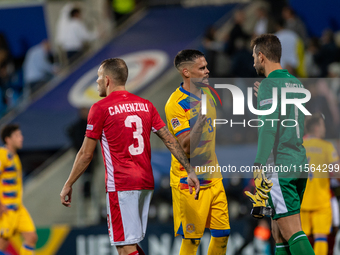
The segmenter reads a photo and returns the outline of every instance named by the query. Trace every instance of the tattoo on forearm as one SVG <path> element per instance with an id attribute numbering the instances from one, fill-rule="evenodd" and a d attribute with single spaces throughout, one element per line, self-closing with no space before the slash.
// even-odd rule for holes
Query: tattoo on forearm
<path id="1" fill-rule="evenodd" d="M 176 139 L 165 126 L 159 130 L 155 133 L 159 136 L 166 146 L 170 151 L 178 160 L 183 166 L 189 174 L 191 171 L 190 164 L 188 159 L 184 151 Z"/>

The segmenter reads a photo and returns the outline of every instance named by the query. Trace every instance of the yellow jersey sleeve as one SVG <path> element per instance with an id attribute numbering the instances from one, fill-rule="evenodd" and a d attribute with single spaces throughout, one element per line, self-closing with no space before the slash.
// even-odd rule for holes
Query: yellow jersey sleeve
<path id="1" fill-rule="evenodd" d="M 176 102 L 168 102 L 165 108 L 166 117 L 169 130 L 177 137 L 185 132 L 190 131 L 190 126 L 185 109 L 183 109 L 181 105 L 180 105 Z"/>

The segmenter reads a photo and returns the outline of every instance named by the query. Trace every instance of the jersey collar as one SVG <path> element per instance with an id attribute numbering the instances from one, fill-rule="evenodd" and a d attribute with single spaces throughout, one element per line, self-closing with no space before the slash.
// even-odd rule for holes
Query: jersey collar
<path id="1" fill-rule="evenodd" d="M 201 100 L 200 98 L 193 94 L 188 91 L 186 91 L 183 87 L 183 81 L 180 85 L 179 90 L 183 93 L 199 101 Z M 203 91 L 201 89 L 201 91 L 203 95 Z"/>
<path id="2" fill-rule="evenodd" d="M 266 77 L 269 78 L 276 78 L 276 76 L 282 74 L 282 73 L 285 74 L 283 73 L 289 74 L 288 71 L 289 70 L 283 69 L 277 69 L 273 71 Z"/>

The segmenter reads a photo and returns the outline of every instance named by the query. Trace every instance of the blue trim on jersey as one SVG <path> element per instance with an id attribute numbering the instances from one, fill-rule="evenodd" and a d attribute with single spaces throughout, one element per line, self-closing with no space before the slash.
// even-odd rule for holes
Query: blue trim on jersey
<path id="1" fill-rule="evenodd" d="M 327 239 L 327 237 L 323 237 L 321 238 L 316 238 L 315 241 L 316 242 L 320 241 L 325 242 L 329 241 Z"/>
<path id="2" fill-rule="evenodd" d="M 211 236 L 216 237 L 222 237 L 229 236 L 230 234 L 230 229 L 222 230 L 211 229 L 210 232 L 211 232 Z"/>
<path id="3" fill-rule="evenodd" d="M 201 99 L 195 95 L 187 91 L 182 87 L 183 83 L 184 82 L 182 82 L 179 88 L 180 91 L 185 94 L 196 99 L 196 100 L 201 101 Z"/>
<path id="4" fill-rule="evenodd" d="M 190 111 L 190 101 L 188 100 L 186 100 L 190 98 L 186 98 L 186 99 L 184 99 L 178 102 L 178 103 L 183 109 L 188 111 L 189 109 Z"/>
<path id="5" fill-rule="evenodd" d="M 2 182 L 4 185 L 14 185 L 18 182 L 16 182 L 16 178 L 12 178 L 14 179 L 3 179 Z"/>
<path id="6" fill-rule="evenodd" d="M 11 192 L 3 192 L 3 196 L 6 197 L 14 198 L 17 197 L 17 192 L 15 191 Z"/>
<path id="7" fill-rule="evenodd" d="M 176 133 L 175 136 L 177 137 L 181 134 L 187 131 L 190 131 L 190 128 L 186 128 Z"/>
<path id="8" fill-rule="evenodd" d="M 184 238 L 183 226 L 182 228 L 182 223 L 181 223 L 179 228 L 178 229 L 177 233 L 178 235 L 182 235 Z"/>
<path id="9" fill-rule="evenodd" d="M 34 247 L 30 246 L 26 244 L 22 246 L 24 247 L 24 248 L 28 250 L 32 250 L 31 251 L 35 250 Z"/>
<path id="10" fill-rule="evenodd" d="M 9 160 L 12 160 L 13 159 L 13 155 L 12 154 L 8 152 L 7 156 Z"/>
<path id="11" fill-rule="evenodd" d="M 10 204 L 6 205 L 6 206 L 8 210 L 12 210 L 16 211 L 18 208 L 19 207 L 15 204 Z"/>
<path id="12" fill-rule="evenodd" d="M 10 166 L 10 167 L 5 168 L 4 171 L 5 172 L 15 172 L 16 170 L 14 166 Z"/>
<path id="13" fill-rule="evenodd" d="M 1 251 L 0 250 L 0 255 L 7 255 Z"/>

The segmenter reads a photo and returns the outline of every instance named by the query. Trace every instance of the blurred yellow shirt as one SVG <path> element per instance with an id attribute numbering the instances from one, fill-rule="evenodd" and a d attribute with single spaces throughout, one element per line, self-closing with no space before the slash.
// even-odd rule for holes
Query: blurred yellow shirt
<path id="1" fill-rule="evenodd" d="M 2 147 L 0 150 L 0 202 L 6 205 L 8 209 L 12 209 L 15 210 L 19 208 L 22 204 L 22 167 L 18 154 L 12 155 L 6 148 Z"/>
<path id="2" fill-rule="evenodd" d="M 328 165 L 337 162 L 339 159 L 337 152 L 332 143 L 326 141 L 318 138 L 311 137 L 307 137 L 304 141 L 303 145 L 306 149 L 306 153 L 308 161 L 310 168 L 309 176 L 306 187 L 301 207 L 302 210 L 316 210 L 332 206 L 330 203 L 331 198 L 330 187 L 330 181 L 329 179 L 330 175 Z M 312 167 L 314 168 L 314 172 L 312 172 Z"/>

